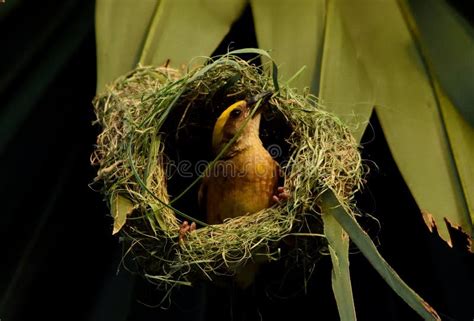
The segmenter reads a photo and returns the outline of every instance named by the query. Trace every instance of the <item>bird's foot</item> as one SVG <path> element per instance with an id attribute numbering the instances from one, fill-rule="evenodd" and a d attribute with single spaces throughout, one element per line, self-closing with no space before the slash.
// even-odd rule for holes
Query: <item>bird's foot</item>
<path id="1" fill-rule="evenodd" d="M 186 239 L 187 234 L 196 230 L 196 225 L 193 221 L 190 225 L 187 221 L 183 221 L 183 222 L 180 227 L 179 232 L 179 241 L 182 242 Z"/>
<path id="2" fill-rule="evenodd" d="M 285 189 L 284 187 L 279 187 L 278 186 L 276 195 L 273 195 L 272 199 L 274 202 L 275 203 L 280 203 L 289 199 L 290 195 L 289 194 Z"/>

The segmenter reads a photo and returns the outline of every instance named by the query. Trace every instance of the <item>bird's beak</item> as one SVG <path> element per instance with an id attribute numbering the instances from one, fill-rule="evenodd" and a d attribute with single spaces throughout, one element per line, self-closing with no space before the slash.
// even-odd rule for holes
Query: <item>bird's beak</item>
<path id="1" fill-rule="evenodd" d="M 258 109 L 254 114 L 254 116 L 260 113 L 262 109 L 261 108 L 265 103 L 273 94 L 273 92 L 271 91 L 268 91 L 261 93 L 247 99 L 246 98 L 247 105 L 248 107 L 252 107 L 254 105 L 258 103 L 258 101 L 262 100 L 262 101 L 258 107 L 259 111 Z"/>

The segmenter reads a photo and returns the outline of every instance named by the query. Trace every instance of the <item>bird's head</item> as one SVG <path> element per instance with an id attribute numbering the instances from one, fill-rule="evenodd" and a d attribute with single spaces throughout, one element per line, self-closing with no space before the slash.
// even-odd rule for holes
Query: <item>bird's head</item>
<path id="1" fill-rule="evenodd" d="M 234 145 L 238 145 L 250 139 L 248 138 L 258 138 L 261 115 L 261 107 L 264 103 L 273 93 L 268 91 L 237 102 L 228 107 L 218 118 L 215 124 L 213 132 L 212 143 L 213 151 L 217 154 L 238 132 L 241 127 L 242 130 Z M 260 100 L 264 100 L 259 104 L 259 109 L 252 114 L 252 110 Z"/>

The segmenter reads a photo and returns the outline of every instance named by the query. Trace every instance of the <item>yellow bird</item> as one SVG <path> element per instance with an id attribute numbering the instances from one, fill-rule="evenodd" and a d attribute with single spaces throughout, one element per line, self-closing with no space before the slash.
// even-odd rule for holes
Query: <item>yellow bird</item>
<path id="1" fill-rule="evenodd" d="M 260 100 L 266 98 L 272 94 L 268 92 L 251 98 L 247 100 L 238 101 L 229 107 L 220 115 L 215 124 L 213 132 L 212 143 L 213 151 L 216 155 L 240 132 L 233 143 L 228 147 L 221 158 L 210 170 L 203 180 L 198 195 L 200 205 L 206 212 L 208 224 L 221 224 L 225 219 L 254 213 L 272 205 L 274 196 L 277 191 L 277 186 L 279 174 L 279 166 L 264 147 L 259 136 L 259 129 L 262 109 L 260 108 L 251 116 L 253 106 Z"/>
<path id="2" fill-rule="evenodd" d="M 237 135 L 232 144 L 228 146 L 221 158 L 204 177 L 198 193 L 198 198 L 200 206 L 206 213 L 207 222 L 211 224 L 221 224 L 225 219 L 251 214 L 271 206 L 272 204 L 288 197 L 283 188 L 277 186 L 279 175 L 279 166 L 264 147 L 259 136 L 259 130 L 261 118 L 261 107 L 252 114 L 252 108 L 261 100 L 260 106 L 264 105 L 264 101 L 273 93 L 266 92 L 244 100 L 238 101 L 226 109 L 218 118 L 214 126 L 212 140 L 213 151 L 216 156 L 221 153 L 224 147 Z M 185 221 L 182 225 L 180 231 L 180 240 L 184 239 L 186 233 L 195 229 L 195 223 L 189 224 Z M 244 288 L 252 280 L 247 280 L 238 283 L 244 283 Z M 248 275 L 253 273 L 242 273 Z"/>

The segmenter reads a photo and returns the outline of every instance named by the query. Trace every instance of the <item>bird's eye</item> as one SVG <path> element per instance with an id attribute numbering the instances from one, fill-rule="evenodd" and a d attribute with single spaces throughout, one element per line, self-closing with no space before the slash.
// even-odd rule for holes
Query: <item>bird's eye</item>
<path id="1" fill-rule="evenodd" d="M 231 111 L 231 117 L 236 118 L 240 116 L 242 112 L 240 109 L 235 109 Z"/>

